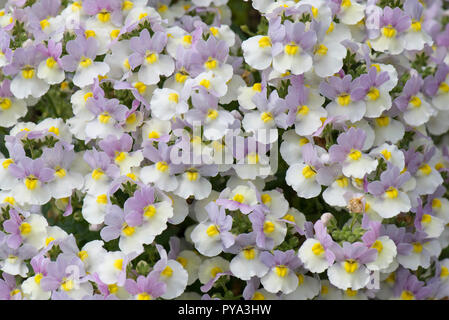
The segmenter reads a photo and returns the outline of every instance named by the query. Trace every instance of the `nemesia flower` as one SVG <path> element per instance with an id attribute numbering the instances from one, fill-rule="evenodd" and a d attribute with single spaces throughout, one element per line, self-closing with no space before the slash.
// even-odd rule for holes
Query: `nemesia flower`
<path id="1" fill-rule="evenodd" d="M 72 0 L 7 0 L 0 7 L 0 300 L 448 300 L 449 296 L 449 177 L 449 29 L 447 1 L 395 0 L 254 0 L 241 6 L 230 0 Z"/>

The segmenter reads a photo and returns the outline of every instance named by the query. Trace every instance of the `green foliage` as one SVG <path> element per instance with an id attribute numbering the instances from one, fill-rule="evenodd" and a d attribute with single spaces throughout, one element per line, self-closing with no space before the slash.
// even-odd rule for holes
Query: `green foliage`
<path id="1" fill-rule="evenodd" d="M 356 53 L 352 53 L 349 49 L 346 56 L 343 61 L 343 69 L 345 73 L 346 74 L 350 74 L 352 77 L 354 79 L 365 73 L 366 73 L 366 66 L 364 62 L 356 60 Z"/>
<path id="2" fill-rule="evenodd" d="M 433 75 L 436 71 L 437 70 L 433 67 L 429 66 L 429 56 L 424 52 L 420 53 L 422 54 L 417 54 L 414 61 L 412 62 L 411 67 L 416 70 L 417 70 L 420 75 L 424 78 L 430 75 Z"/>
<path id="3" fill-rule="evenodd" d="M 388 7 L 392 8 L 396 8 L 397 7 L 402 9 L 403 8 L 403 4 L 401 0 L 380 0 L 378 4 L 376 5 L 382 8 Z"/>
<path id="4" fill-rule="evenodd" d="M 15 24 L 12 31 L 12 35 L 13 37 L 10 46 L 11 49 L 14 50 L 18 48 L 22 47 L 22 45 L 29 37 L 27 32 L 25 28 L 25 23 L 18 20 L 16 20 Z"/>

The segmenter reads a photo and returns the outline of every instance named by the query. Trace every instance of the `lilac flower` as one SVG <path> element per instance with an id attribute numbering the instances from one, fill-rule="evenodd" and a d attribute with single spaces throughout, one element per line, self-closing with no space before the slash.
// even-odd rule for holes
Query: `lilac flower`
<path id="1" fill-rule="evenodd" d="M 232 226 L 232 217 L 226 214 L 224 207 L 219 207 L 216 203 L 212 202 L 205 207 L 208 213 L 209 220 L 201 223 L 192 231 L 191 237 L 197 250 L 204 255 L 209 256 L 216 256 L 224 249 L 231 247 L 234 243 L 235 239 L 234 235 L 230 233 Z"/>
<path id="2" fill-rule="evenodd" d="M 147 277 L 139 276 L 136 281 L 132 279 L 127 279 L 125 285 L 126 290 L 131 294 L 138 300 L 150 300 L 155 299 L 163 295 L 166 290 L 166 284 L 159 280 L 159 276 L 155 273 L 150 273 Z"/>
<path id="3" fill-rule="evenodd" d="M 99 76 L 104 76 L 110 69 L 106 63 L 98 61 L 94 61 L 97 55 L 98 47 L 97 41 L 93 36 L 86 39 L 83 37 L 78 35 L 76 39 L 68 41 L 66 47 L 68 54 L 61 58 L 61 64 L 65 71 L 71 72 L 75 72 L 73 79 L 73 83 L 81 88 L 90 85 L 94 83 L 94 79 Z"/>
<path id="4" fill-rule="evenodd" d="M 23 296 L 21 290 L 17 288 L 15 277 L 3 271 L 2 275 L 3 279 L 0 279 L 0 299 L 3 300 L 22 300 Z"/>
<path id="5" fill-rule="evenodd" d="M 21 159 L 19 163 L 10 165 L 9 170 L 20 182 L 14 187 L 13 191 L 20 195 L 16 200 L 20 203 L 25 203 L 41 205 L 49 201 L 52 196 L 51 191 L 48 186 L 48 182 L 53 181 L 55 172 L 52 168 L 47 167 L 43 159 L 33 159 L 26 157 Z"/>
<path id="6" fill-rule="evenodd" d="M 302 245 L 298 252 L 298 256 L 304 264 L 304 267 L 311 271 L 311 272 L 320 273 L 324 271 L 329 267 L 333 265 L 336 257 L 332 250 L 332 249 L 335 244 L 331 237 L 328 233 L 326 228 L 321 220 L 318 220 L 314 225 L 315 235 L 308 238 Z"/>
<path id="7" fill-rule="evenodd" d="M 15 249 L 8 247 L 2 240 L 3 244 L 0 248 L 0 259 L 2 262 L 0 263 L 1 269 L 4 272 L 13 275 L 19 275 L 25 278 L 29 270 L 27 266 L 25 261 L 30 259 L 37 254 L 36 248 L 29 244 L 25 244 Z"/>
<path id="8" fill-rule="evenodd" d="M 45 56 L 38 50 L 38 46 L 30 45 L 31 46 L 16 49 L 13 54 L 11 63 L 3 68 L 5 75 L 13 76 L 10 88 L 15 97 L 19 99 L 23 99 L 31 96 L 35 98 L 39 98 L 47 92 L 50 85 L 38 77 L 36 70 L 41 61 L 45 59 Z"/>
<path id="9" fill-rule="evenodd" d="M 264 144 L 270 144 L 276 141 L 278 137 L 278 132 L 277 127 L 286 128 L 287 126 L 287 116 L 285 112 L 287 108 L 285 100 L 280 98 L 277 91 L 273 91 L 267 99 L 267 90 L 263 90 L 262 92 L 255 94 L 252 99 L 257 108 L 257 111 L 250 111 L 246 113 L 242 121 L 242 125 L 245 131 L 253 133 L 257 141 Z"/>
<path id="10" fill-rule="evenodd" d="M 401 268 L 396 272 L 396 278 L 395 285 L 393 290 L 394 296 L 402 300 L 423 300 L 429 297 L 431 293 L 431 287 L 425 285 L 424 281 L 419 281 L 417 277 L 411 273 L 407 269 Z"/>
<path id="11" fill-rule="evenodd" d="M 301 22 L 293 23 L 288 20 L 284 22 L 285 32 L 285 37 L 282 42 L 282 45 L 280 44 L 273 48 L 273 67 L 277 72 L 282 73 L 289 71 L 295 75 L 300 75 L 310 70 L 312 66 L 312 62 L 311 52 L 317 40 L 315 31 L 311 30 L 305 31 L 305 25 Z"/>
<path id="12" fill-rule="evenodd" d="M 363 288 L 368 284 L 370 277 L 370 273 L 364 264 L 375 261 L 378 253 L 376 249 L 372 248 L 367 248 L 363 243 L 359 242 L 354 243 L 344 242 L 343 244 L 343 248 L 338 245 L 334 245 L 332 249 L 336 257 L 336 263 L 329 267 L 327 272 L 330 282 L 337 287 L 343 290 L 350 288 L 353 290 L 357 290 Z"/>
<path id="13" fill-rule="evenodd" d="M 85 277 L 85 272 L 83 262 L 75 257 L 58 256 L 57 260 L 49 263 L 47 267 L 47 275 L 42 278 L 40 284 L 44 291 L 52 291 L 53 295 L 55 292 L 64 293 L 74 299 L 80 299 L 87 295 L 92 295 L 93 290 L 91 285 Z"/>
<path id="14" fill-rule="evenodd" d="M 295 272 L 296 269 L 301 266 L 301 262 L 293 250 L 289 250 L 284 252 L 276 250 L 272 254 L 266 251 L 265 251 L 260 254 L 260 258 L 263 263 L 270 268 L 267 274 L 261 278 L 261 283 L 268 292 L 275 293 L 280 291 L 285 294 L 293 292 L 298 287 L 298 278 Z"/>
<path id="15" fill-rule="evenodd" d="M 249 219 L 252 224 L 252 228 L 256 235 L 256 244 L 261 248 L 269 250 L 273 249 L 277 245 L 283 242 L 284 239 L 287 232 L 287 228 L 285 224 L 281 219 L 274 217 L 270 215 L 265 215 L 262 210 L 258 209 L 249 214 Z"/>
<path id="16" fill-rule="evenodd" d="M 147 85 L 155 84 L 159 81 L 160 75 L 168 76 L 172 74 L 174 70 L 174 62 L 170 57 L 161 53 L 165 46 L 168 38 L 164 32 L 157 32 L 151 37 L 147 29 L 143 29 L 138 37 L 133 37 L 130 41 L 130 46 L 134 53 L 129 58 L 129 63 L 132 69 L 134 69 L 139 66 L 141 67 L 138 73 L 138 80 Z"/>
<path id="17" fill-rule="evenodd" d="M 415 74 L 407 81 L 400 96 L 395 99 L 394 102 L 395 106 L 401 111 L 405 122 L 411 126 L 419 126 L 423 124 L 428 121 L 430 117 L 434 112 L 433 108 L 429 104 L 426 100 L 421 92 L 423 81 L 420 75 Z"/>
<path id="18" fill-rule="evenodd" d="M 327 79 L 327 81 L 322 81 L 319 87 L 320 93 L 332 101 L 326 107 L 328 114 L 333 117 L 340 116 L 344 117 L 353 123 L 362 119 L 366 112 L 366 104 L 363 100 L 366 94 L 360 84 L 360 80 L 353 80 L 351 75 L 346 75 L 342 78 L 334 76 Z"/>
<path id="19" fill-rule="evenodd" d="M 411 17 L 408 15 L 399 8 L 395 8 L 393 9 L 387 6 L 383 10 L 382 14 L 380 18 L 379 24 L 376 28 L 376 32 L 371 34 L 371 38 L 370 42 L 372 46 L 376 51 L 387 52 L 392 55 L 398 55 L 404 50 L 405 42 L 404 32 L 410 28 L 411 24 Z"/>
<path id="20" fill-rule="evenodd" d="M 329 150 L 329 157 L 331 162 L 338 162 L 342 164 L 342 171 L 345 176 L 349 177 L 362 178 L 376 169 L 378 164 L 378 161 L 361 152 L 363 148 L 366 137 L 366 134 L 364 130 L 351 127 L 348 131 L 339 135 L 337 139 L 337 144 L 331 146 Z"/>

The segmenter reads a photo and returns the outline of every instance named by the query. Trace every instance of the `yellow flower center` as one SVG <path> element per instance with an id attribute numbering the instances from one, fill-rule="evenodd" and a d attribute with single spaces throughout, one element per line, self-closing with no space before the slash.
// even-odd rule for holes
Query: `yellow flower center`
<path id="1" fill-rule="evenodd" d="M 341 7 L 346 8 L 350 7 L 352 5 L 351 0 L 342 0 L 341 5 Z"/>
<path id="2" fill-rule="evenodd" d="M 55 170 L 55 174 L 58 178 L 62 178 L 66 176 L 66 170 L 64 168 L 60 168 L 58 166 Z"/>
<path id="3" fill-rule="evenodd" d="M 352 259 L 349 259 L 344 262 L 344 268 L 347 273 L 353 273 L 358 269 L 358 265 L 357 261 L 356 261 Z"/>
<path id="4" fill-rule="evenodd" d="M 187 259 L 186 259 L 183 257 L 177 257 L 176 261 L 177 261 L 184 267 L 182 268 L 186 268 L 187 263 L 188 263 Z"/>
<path id="5" fill-rule="evenodd" d="M 442 265 L 441 270 L 440 277 L 442 278 L 446 278 L 449 274 L 449 269 L 447 267 L 443 266 Z"/>
<path id="6" fill-rule="evenodd" d="M 299 50 L 299 46 L 292 42 L 292 43 L 286 45 L 284 49 L 285 53 L 289 55 L 293 55 L 297 54 Z"/>
<path id="7" fill-rule="evenodd" d="M 102 194 L 98 196 L 97 195 L 96 201 L 98 204 L 102 204 L 104 205 L 108 203 L 108 199 L 106 194 Z"/>
<path id="8" fill-rule="evenodd" d="M 321 256 L 325 251 L 324 247 L 323 247 L 320 242 L 316 243 L 312 246 L 312 250 L 313 254 L 317 256 Z"/>
<path id="9" fill-rule="evenodd" d="M 443 82 L 439 85 L 439 91 L 442 93 L 448 93 L 449 91 L 449 85 L 447 83 Z"/>
<path id="10" fill-rule="evenodd" d="M 353 290 L 350 288 L 349 288 L 345 290 L 346 295 L 350 297 L 352 297 L 356 295 L 357 295 L 357 290 Z"/>
<path id="11" fill-rule="evenodd" d="M 44 19 L 40 21 L 40 25 L 42 30 L 43 30 L 50 26 L 50 24 L 48 20 L 46 19 Z"/>
<path id="12" fill-rule="evenodd" d="M 172 276 L 173 274 L 173 270 L 170 266 L 166 266 L 162 272 L 161 271 L 161 275 L 168 278 Z"/>
<path id="13" fill-rule="evenodd" d="M 289 270 L 287 266 L 283 265 L 280 265 L 275 267 L 275 272 L 278 276 L 282 278 L 288 275 Z"/>
<path id="14" fill-rule="evenodd" d="M 33 175 L 29 175 L 25 180 L 25 186 L 30 190 L 34 190 L 38 185 L 38 179 Z"/>
<path id="15" fill-rule="evenodd" d="M 337 103 L 341 106 L 346 106 L 351 103 L 351 99 L 349 94 L 345 93 L 342 93 L 337 99 Z"/>
<path id="16" fill-rule="evenodd" d="M 123 231 L 122 229 L 124 235 L 126 236 L 130 236 L 134 234 L 135 232 L 135 227 L 132 227 L 128 225 L 125 222 L 124 226 Z"/>
<path id="17" fill-rule="evenodd" d="M 5 110 L 11 109 L 10 108 L 12 104 L 11 100 L 8 98 L 0 98 L 0 109 Z"/>
<path id="18" fill-rule="evenodd" d="M 122 4 L 122 10 L 128 10 L 132 8 L 133 6 L 133 2 L 131 1 L 125 0 Z"/>
<path id="19" fill-rule="evenodd" d="M 316 54 L 321 55 L 323 56 L 327 54 L 328 50 L 328 49 L 324 44 L 320 44 L 316 50 L 315 51 Z"/>
<path id="20" fill-rule="evenodd" d="M 267 47 L 271 47 L 272 45 L 271 40 L 268 36 L 264 36 L 260 38 L 258 42 L 259 47 L 263 48 Z"/>
<path id="21" fill-rule="evenodd" d="M 311 166 L 307 165 L 302 169 L 302 175 L 307 179 L 313 178 L 316 174 L 316 172 Z"/>
<path id="22" fill-rule="evenodd" d="M 269 112 L 263 112 L 261 115 L 261 120 L 266 123 L 267 122 L 272 121 L 273 119 L 273 115 Z"/>
<path id="23" fill-rule="evenodd" d="M 188 171 L 186 172 L 187 178 L 190 181 L 195 181 L 197 180 L 199 176 L 198 172 Z"/>
<path id="24" fill-rule="evenodd" d="M 255 292 L 252 298 L 252 300 L 265 300 L 265 296 L 261 293 L 259 292 Z"/>
<path id="25" fill-rule="evenodd" d="M 268 194 L 262 194 L 261 197 L 261 201 L 265 204 L 271 203 L 272 199 L 270 195 Z"/>
<path id="26" fill-rule="evenodd" d="M 381 253 L 383 249 L 383 245 L 381 241 L 377 240 L 372 244 L 371 248 L 375 248 L 378 252 L 379 253 Z"/>
<path id="27" fill-rule="evenodd" d="M 180 73 L 176 73 L 175 76 L 175 81 L 179 83 L 183 83 L 187 80 L 188 76 L 184 74 Z"/>
<path id="28" fill-rule="evenodd" d="M 217 64 L 217 60 L 216 60 L 211 57 L 209 57 L 207 61 L 205 63 L 205 68 L 211 70 L 216 68 L 218 63 Z"/>
<path id="29" fill-rule="evenodd" d="M 78 256 L 82 261 L 84 261 L 88 258 L 88 254 L 87 251 L 83 250 L 81 251 L 79 251 Z"/>
<path id="30" fill-rule="evenodd" d="M 304 105 L 302 106 L 298 106 L 297 109 L 297 114 L 300 115 L 304 116 L 308 114 L 310 109 L 309 108 L 308 106 Z"/>
<path id="31" fill-rule="evenodd" d="M 84 68 L 85 68 L 89 67 L 92 63 L 92 60 L 90 58 L 84 57 L 83 57 L 80 62 L 80 66 Z"/>
<path id="32" fill-rule="evenodd" d="M 61 286 L 64 291 L 72 291 L 70 290 L 74 289 L 74 282 L 73 280 L 64 278 L 62 283 Z"/>
<path id="33" fill-rule="evenodd" d="M 333 32 L 335 28 L 335 26 L 334 22 L 331 22 L 331 23 L 327 31 L 326 30 L 326 34 L 329 34 Z"/>
<path id="34" fill-rule="evenodd" d="M 117 38 L 120 33 L 120 30 L 118 29 L 113 29 L 110 33 L 110 37 L 113 39 Z"/>
<path id="35" fill-rule="evenodd" d="M 372 87 L 367 94 L 367 96 L 368 96 L 370 100 L 375 101 L 380 97 L 380 93 L 378 89 L 374 87 Z"/>
<path id="36" fill-rule="evenodd" d="M 432 216 L 428 214 L 423 214 L 421 221 L 423 223 L 427 224 L 431 222 L 432 220 Z"/>
<path id="37" fill-rule="evenodd" d="M 397 198 L 398 196 L 398 191 L 397 189 L 393 187 L 389 187 L 385 192 L 385 194 L 388 198 L 393 199 Z"/>
<path id="38" fill-rule="evenodd" d="M 265 221 L 263 227 L 264 234 L 265 233 L 270 233 L 274 232 L 275 228 L 275 226 L 273 222 L 269 221 Z"/>
<path id="39" fill-rule="evenodd" d="M 209 89 L 211 84 L 209 80 L 205 79 L 202 79 L 199 84 L 200 85 L 206 88 L 207 89 Z"/>
<path id="40" fill-rule="evenodd" d="M 219 230 L 218 226 L 214 225 L 210 225 L 206 230 L 206 234 L 210 237 L 214 237 L 219 234 Z"/>
<path id="41" fill-rule="evenodd" d="M 440 199 L 436 198 L 432 200 L 432 208 L 441 208 L 442 204 Z"/>
<path id="42" fill-rule="evenodd" d="M 385 149 L 380 152 L 384 157 L 387 161 L 391 159 L 391 152 L 390 152 L 386 149 Z"/>
<path id="43" fill-rule="evenodd" d="M 427 176 L 428 175 L 432 172 L 432 168 L 427 164 L 422 164 L 419 168 L 419 170 L 422 174 Z"/>
<path id="44" fill-rule="evenodd" d="M 379 127 L 383 127 L 388 126 L 390 122 L 390 118 L 387 116 L 382 117 L 376 118 L 376 122 Z"/>
<path id="45" fill-rule="evenodd" d="M 39 273 L 35 275 L 34 279 L 35 283 L 39 285 L 41 281 L 42 277 L 43 279 L 43 274 Z"/>
<path id="46" fill-rule="evenodd" d="M 218 116 L 219 114 L 217 110 L 215 109 L 209 109 L 207 114 L 207 118 L 212 119 L 210 120 L 215 120 Z"/>
<path id="47" fill-rule="evenodd" d="M 145 58 L 148 64 L 152 64 L 156 62 L 158 59 L 158 58 L 157 54 L 153 53 L 151 53 L 147 55 L 146 58 Z"/>
<path id="48" fill-rule="evenodd" d="M 144 292 L 143 293 L 139 293 L 137 296 L 137 300 L 150 300 L 152 299 L 151 295 L 147 294 L 149 293 Z"/>
<path id="49" fill-rule="evenodd" d="M 97 14 L 97 19 L 101 22 L 105 23 L 109 21 L 110 19 L 110 13 L 105 11 L 101 12 Z"/>
<path id="50" fill-rule="evenodd" d="M 19 227 L 19 230 L 22 235 L 27 235 L 31 232 L 32 228 L 30 224 L 26 222 L 22 222 Z"/>
<path id="51" fill-rule="evenodd" d="M 254 259 L 256 254 L 255 249 L 252 247 L 246 247 L 248 248 L 244 248 L 242 252 L 243 252 L 243 257 L 244 255 L 245 259 L 250 260 Z"/>
<path id="52" fill-rule="evenodd" d="M 151 218 L 152 217 L 156 214 L 157 211 L 154 205 L 149 205 L 144 208 L 144 216 Z"/>
<path id="53" fill-rule="evenodd" d="M 33 68 L 26 68 L 22 70 L 22 77 L 26 79 L 30 79 L 34 77 L 35 71 Z"/>
<path id="54" fill-rule="evenodd" d="M 95 31 L 93 30 L 86 30 L 84 33 L 86 38 L 93 37 L 97 36 L 96 35 Z"/>
<path id="55" fill-rule="evenodd" d="M 418 242 L 416 242 L 412 244 L 413 246 L 413 251 L 416 253 L 421 253 L 423 248 L 422 244 Z"/>
<path id="56" fill-rule="evenodd" d="M 104 111 L 106 112 L 104 112 L 98 116 L 98 118 L 100 122 L 100 123 L 105 124 L 106 124 L 110 121 L 111 117 L 108 112 Z"/>
<path id="57" fill-rule="evenodd" d="M 262 86 L 261 83 L 255 83 L 254 85 L 253 83 L 252 90 L 259 92 L 263 91 L 262 90 Z"/>
<path id="58" fill-rule="evenodd" d="M 382 34 L 386 37 L 388 38 L 392 38 L 396 36 L 397 32 L 395 28 L 390 25 L 387 26 L 382 28 Z"/>
<path id="59" fill-rule="evenodd" d="M 411 25 L 411 29 L 416 32 L 422 31 L 421 30 L 422 27 L 420 21 L 413 21 Z"/>
<path id="60" fill-rule="evenodd" d="M 416 96 L 414 96 L 410 99 L 409 103 L 412 104 L 413 107 L 418 108 L 421 106 L 422 102 L 420 98 Z"/>
<path id="61" fill-rule="evenodd" d="M 123 259 L 118 259 L 114 261 L 113 265 L 116 269 L 121 270 L 123 269 Z"/>
<path id="62" fill-rule="evenodd" d="M 414 300 L 414 296 L 413 293 L 407 290 L 403 290 L 405 291 L 402 291 L 401 296 L 401 300 Z"/>
<path id="63" fill-rule="evenodd" d="M 155 164 L 157 170 L 163 172 L 167 171 L 169 168 L 168 163 L 164 161 L 159 161 L 161 162 L 157 162 L 156 165 Z"/>
<path id="64" fill-rule="evenodd" d="M 94 180 L 99 180 L 104 174 L 105 173 L 101 170 L 103 169 L 98 168 L 94 170 L 93 169 L 92 175 L 91 175 Z"/>
<path id="65" fill-rule="evenodd" d="M 355 161 L 360 159 L 362 155 L 362 154 L 359 150 L 353 149 L 351 149 L 351 151 L 348 155 L 349 158 Z"/>
<path id="66" fill-rule="evenodd" d="M 242 194 L 238 193 L 234 195 L 233 200 L 234 201 L 241 203 L 243 203 L 245 201 L 245 197 Z"/>
<path id="67" fill-rule="evenodd" d="M 158 139 L 160 137 L 159 133 L 155 131 L 151 131 L 148 135 L 148 138 L 151 139 Z"/>
<path id="68" fill-rule="evenodd" d="M 108 285 L 108 289 L 110 294 L 114 294 L 118 291 L 118 287 L 117 284 L 110 284 L 112 285 Z"/>
<path id="69" fill-rule="evenodd" d="M 218 273 L 222 273 L 223 271 L 220 267 L 216 266 L 217 267 L 213 267 L 210 272 L 211 275 L 214 279 L 215 277 Z"/>

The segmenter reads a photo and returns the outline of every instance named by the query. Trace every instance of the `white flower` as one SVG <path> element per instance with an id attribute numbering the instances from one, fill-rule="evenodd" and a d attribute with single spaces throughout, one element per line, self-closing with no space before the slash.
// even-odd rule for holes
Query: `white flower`
<path id="1" fill-rule="evenodd" d="M 298 251 L 298 256 L 304 264 L 304 267 L 314 273 L 320 273 L 326 270 L 331 265 L 326 258 L 325 254 L 325 250 L 319 240 L 313 238 L 309 238 L 304 242 Z"/>
<path id="2" fill-rule="evenodd" d="M 261 278 L 267 273 L 269 268 L 259 259 L 259 250 L 251 246 L 243 248 L 231 261 L 230 264 L 230 269 L 234 276 L 240 279 L 245 280 L 249 280 L 255 276 Z"/>
<path id="3" fill-rule="evenodd" d="M 358 290 L 366 286 L 369 282 L 370 276 L 368 269 L 363 265 L 356 261 L 350 260 L 338 262 L 328 268 L 327 273 L 330 283 L 343 290 L 350 288 L 352 290 Z"/>
<path id="4" fill-rule="evenodd" d="M 180 263 L 174 260 L 169 259 L 167 262 L 167 266 L 163 269 L 160 275 L 160 280 L 166 284 L 166 291 L 161 297 L 165 299 L 172 299 L 177 297 L 183 293 L 187 285 L 188 279 L 188 274 L 187 272 Z"/>
<path id="5" fill-rule="evenodd" d="M 200 266 L 198 271 L 198 275 L 199 279 L 202 284 L 206 284 L 218 274 L 216 273 L 221 273 L 229 271 L 229 263 L 230 262 L 219 256 L 204 260 Z"/>

